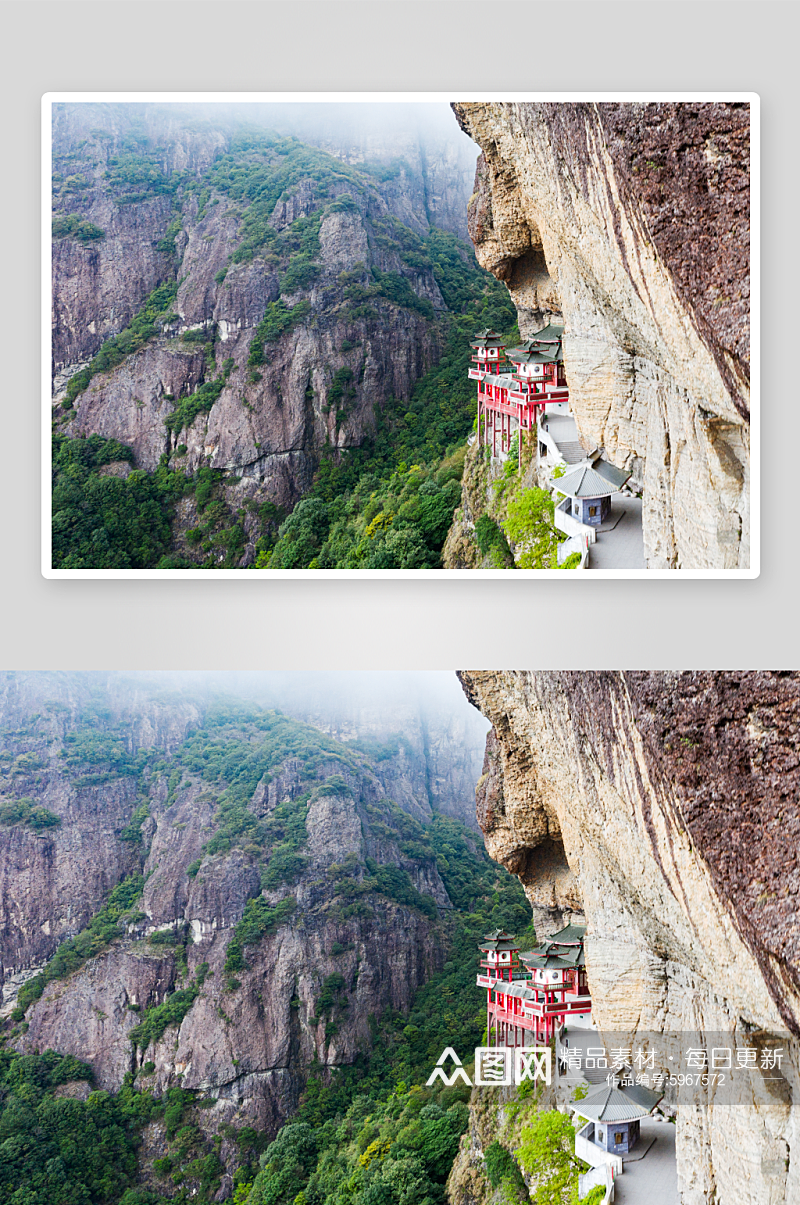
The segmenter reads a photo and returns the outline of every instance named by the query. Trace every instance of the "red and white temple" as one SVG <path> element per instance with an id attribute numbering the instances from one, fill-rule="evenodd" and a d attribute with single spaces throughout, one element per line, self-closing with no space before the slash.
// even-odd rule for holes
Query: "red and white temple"
<path id="1" fill-rule="evenodd" d="M 476 983 L 487 990 L 487 1044 L 513 1047 L 547 1044 L 555 1032 L 571 1018 L 590 1015 L 591 1005 L 586 976 L 583 942 L 586 928 L 571 924 L 522 955 L 512 937 L 501 929 L 487 934 L 480 948 L 483 955 Z"/>
<path id="2" fill-rule="evenodd" d="M 500 335 L 491 330 L 479 331 L 472 343 L 472 366 L 468 370 L 469 378 L 478 381 L 477 432 L 479 444 L 492 446 L 492 455 L 498 455 L 498 438 L 502 455 L 508 451 L 514 432 L 534 431 L 538 418 L 548 405 L 566 408 L 569 396 L 564 370 L 562 344 L 563 326 L 551 323 L 518 347 L 507 350 Z"/>

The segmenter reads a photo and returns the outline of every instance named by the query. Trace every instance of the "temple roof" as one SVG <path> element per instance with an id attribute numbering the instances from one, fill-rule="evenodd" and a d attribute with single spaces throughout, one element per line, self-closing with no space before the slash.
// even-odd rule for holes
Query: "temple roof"
<path id="1" fill-rule="evenodd" d="M 551 935 L 544 939 L 544 943 L 557 944 L 582 944 L 586 933 L 586 926 L 570 924 L 561 930 Z"/>
<path id="2" fill-rule="evenodd" d="M 563 360 L 563 355 L 559 346 L 550 348 L 546 347 L 539 347 L 531 349 L 518 348 L 510 349 L 506 352 L 508 358 L 516 363 L 522 364 L 559 362 Z"/>
<path id="3" fill-rule="evenodd" d="M 611 1084 L 603 1084 L 592 1091 L 583 1099 L 574 1103 L 574 1110 L 580 1116 L 595 1122 L 623 1122 L 636 1120 L 649 1115 L 663 1095 L 639 1085 L 619 1086 L 619 1080 L 615 1076 Z"/>
<path id="4" fill-rule="evenodd" d="M 514 388 L 515 382 L 510 372 L 502 374 L 486 374 L 483 379 L 484 383 L 501 386 L 505 388 Z"/>
<path id="5" fill-rule="evenodd" d="M 512 936 L 502 929 L 498 929 L 486 934 L 483 940 L 479 944 L 479 949 L 483 951 L 488 950 L 518 950 L 518 945 Z"/>
<path id="6" fill-rule="evenodd" d="M 577 961 L 577 953 L 575 958 L 563 957 L 556 953 L 540 954 L 532 951 L 530 954 L 520 956 L 527 966 L 539 969 L 568 969 L 572 968 L 576 965 L 580 965 Z"/>
<path id="7" fill-rule="evenodd" d="M 561 493 L 573 498 L 599 498 L 609 496 L 619 490 L 620 485 L 613 483 L 589 466 L 584 465 L 575 467 L 572 471 L 555 480 L 555 488 Z M 627 474 L 624 479 L 631 476 Z"/>
<path id="8" fill-rule="evenodd" d="M 534 333 L 527 342 L 561 342 L 563 337 L 564 329 L 563 323 L 558 323 L 550 322 L 547 326 L 539 331 Z"/>
<path id="9" fill-rule="evenodd" d="M 532 950 L 520 953 L 520 959 L 527 965 L 540 969 L 561 966 L 573 967 L 585 965 L 583 942 L 586 930 L 584 926 L 569 925 L 560 931 L 544 939 Z"/>
<path id="10" fill-rule="evenodd" d="M 563 360 L 562 344 L 563 326 L 552 323 L 524 341 L 518 347 L 507 350 L 507 355 L 514 361 L 520 363 L 534 363 L 559 361 Z"/>
<path id="11" fill-rule="evenodd" d="M 521 961 L 527 966 L 542 969 L 550 965 L 556 966 L 557 962 L 548 963 L 548 959 L 554 959 L 564 966 L 573 967 L 581 967 L 585 965 L 585 956 L 582 947 L 559 947 L 551 946 L 546 948 L 538 947 L 532 951 L 520 954 Z"/>
<path id="12" fill-rule="evenodd" d="M 498 333 L 488 328 L 487 330 L 476 332 L 470 346 L 485 346 L 489 345 L 493 346 L 504 345 L 503 337 Z"/>
<path id="13" fill-rule="evenodd" d="M 618 489 L 630 478 L 631 473 L 611 464 L 601 456 L 597 456 L 592 461 L 592 469 L 598 474 Z"/>
<path id="14" fill-rule="evenodd" d="M 529 986 L 524 983 L 503 981 L 497 981 L 496 990 L 502 994 L 520 998 L 524 1000 L 536 1001 L 536 992 Z"/>

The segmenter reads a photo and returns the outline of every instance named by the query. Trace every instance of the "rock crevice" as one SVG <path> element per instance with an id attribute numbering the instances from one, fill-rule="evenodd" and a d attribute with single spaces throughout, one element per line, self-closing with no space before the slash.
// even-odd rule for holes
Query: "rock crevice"
<path id="1" fill-rule="evenodd" d="M 600 1030 L 632 1046 L 638 1034 L 735 1033 L 749 1046 L 783 1048 L 783 1065 L 775 1082 L 753 1076 L 752 1093 L 735 1106 L 716 1103 L 712 1093 L 698 1092 L 694 1108 L 678 1110 L 678 1169 L 683 1205 L 761 1203 L 773 1205 L 800 1196 L 800 1168 L 794 1120 L 800 1095 L 800 1006 L 797 910 L 798 758 L 798 674 L 701 672 L 684 673 L 468 672 L 459 675 L 468 697 L 494 725 L 477 794 L 478 816 L 490 853 L 518 874 L 535 909 L 545 903 L 558 910 L 540 921 L 560 919 L 573 909 L 585 916 L 587 966 L 595 1019 Z M 789 1152 L 781 1165 L 771 1155 L 778 1150 Z"/>
<path id="2" fill-rule="evenodd" d="M 480 263 L 505 282 L 517 307 L 523 336 L 539 328 L 549 313 L 563 314 L 565 366 L 575 418 L 587 445 L 603 447 L 617 465 L 630 469 L 642 490 L 646 561 L 651 568 L 744 568 L 749 563 L 749 107 L 741 104 L 454 103 L 457 120 L 482 149 L 469 208 L 469 228 Z"/>

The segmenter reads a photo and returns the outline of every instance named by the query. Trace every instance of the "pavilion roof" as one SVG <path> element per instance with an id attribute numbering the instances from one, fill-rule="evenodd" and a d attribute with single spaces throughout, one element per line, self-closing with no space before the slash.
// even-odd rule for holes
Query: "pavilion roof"
<path id="1" fill-rule="evenodd" d="M 517 347 L 508 350 L 507 355 L 514 361 L 520 363 L 533 363 L 563 361 L 562 341 L 563 333 L 563 326 L 552 324 L 525 340 Z"/>
<path id="2" fill-rule="evenodd" d="M 585 465 L 579 465 L 563 476 L 557 479 L 555 485 L 558 492 L 573 498 L 599 498 L 609 496 L 619 490 L 620 486 L 609 481 L 606 477 L 599 474 L 593 467 Z"/>
<path id="3" fill-rule="evenodd" d="M 524 346 L 507 350 L 506 354 L 509 359 L 516 363 L 548 363 L 559 362 L 563 360 L 563 356 L 560 345 L 553 344 L 530 347 Z"/>
<path id="4" fill-rule="evenodd" d="M 547 326 L 536 332 L 531 336 L 528 342 L 561 342 L 563 337 L 564 329 L 563 323 L 558 323 L 550 322 Z"/>
<path id="5" fill-rule="evenodd" d="M 544 939 L 545 942 L 559 944 L 582 944 L 586 933 L 586 926 L 571 924 L 561 930 L 551 935 Z"/>
<path id="6" fill-rule="evenodd" d="M 572 967 L 585 965 L 585 957 L 583 943 L 586 930 L 585 926 L 569 925 L 560 931 L 544 939 L 532 950 L 520 954 L 521 961 L 527 965 L 543 968 L 549 965 L 562 965 Z M 548 959 L 558 960 L 549 964 Z"/>
<path id="7" fill-rule="evenodd" d="M 664 1094 L 654 1092 L 640 1085 L 620 1086 L 618 1078 L 614 1077 L 611 1084 L 603 1084 L 592 1091 L 584 1098 L 573 1105 L 575 1112 L 589 1120 L 597 1122 L 619 1122 L 632 1121 L 648 1116 Z"/>
<path id="8" fill-rule="evenodd" d="M 615 466 L 606 460 L 601 456 L 597 456 L 592 461 L 592 469 L 598 474 L 618 489 L 630 478 L 631 473 Z"/>
<path id="9" fill-rule="evenodd" d="M 499 981 L 496 990 L 502 994 L 519 998 L 525 1000 L 536 1001 L 536 991 L 531 989 L 529 982 L 525 983 L 521 982 L 507 982 Z"/>
<path id="10" fill-rule="evenodd" d="M 476 332 L 470 346 L 503 345 L 504 343 L 503 337 L 498 333 L 490 329 L 482 331 Z"/>
<path id="11" fill-rule="evenodd" d="M 538 969 L 566 969 L 573 968 L 576 964 L 576 960 L 563 957 L 556 953 L 551 953 L 541 954 L 534 952 L 521 956 L 526 966 L 535 967 Z"/>
<path id="12" fill-rule="evenodd" d="M 512 936 L 502 929 L 497 929 L 486 934 L 483 940 L 479 944 L 479 950 L 518 950 L 518 945 Z"/>

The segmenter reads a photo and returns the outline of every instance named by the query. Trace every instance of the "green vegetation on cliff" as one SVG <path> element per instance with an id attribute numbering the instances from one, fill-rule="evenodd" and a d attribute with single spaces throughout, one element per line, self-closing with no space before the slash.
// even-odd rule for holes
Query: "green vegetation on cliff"
<path id="1" fill-rule="evenodd" d="M 42 971 L 24 983 L 19 991 L 16 1005 L 11 1014 L 12 1021 L 23 1020 L 28 1007 L 41 997 L 48 983 L 66 976 L 78 969 L 89 959 L 99 953 L 123 932 L 122 925 L 124 916 L 132 910 L 133 905 L 141 894 L 145 880 L 140 874 L 132 874 L 117 885 L 110 894 L 107 904 L 92 918 L 87 927 L 74 937 L 64 941 Z"/>
<path id="2" fill-rule="evenodd" d="M 52 223 L 52 235 L 54 239 L 72 238 L 80 242 L 90 243 L 105 239 L 106 235 L 102 228 L 88 220 L 82 218 L 75 214 L 54 216 Z"/>
<path id="3" fill-rule="evenodd" d="M 410 403 L 393 400 L 376 412 L 375 436 L 357 449 L 324 453 L 312 489 L 280 527 L 275 545 L 262 544 L 256 566 L 276 568 L 441 568 L 441 551 L 460 496 L 466 438 L 473 425 L 475 410 L 474 384 L 466 376 L 471 354 L 470 340 L 476 330 L 486 326 L 513 330 L 516 316 L 504 287 L 464 257 L 456 237 L 435 231 L 428 240 L 417 240 L 413 254 L 429 256 L 442 293 L 451 304 L 463 306 L 464 312 L 447 314 L 445 351 L 438 364 L 416 383 Z"/>
<path id="4" fill-rule="evenodd" d="M 572 554 L 558 566 L 558 545 L 567 537 L 556 528 L 554 520 L 554 501 L 549 491 L 536 486 L 533 468 L 535 437 L 526 433 L 520 450 L 518 434 L 512 439 L 507 458 L 496 476 L 492 477 L 490 471 L 490 448 L 472 445 L 465 461 L 464 494 L 474 525 L 470 530 L 460 524 L 459 560 L 473 567 L 555 569 L 574 569 L 580 564 L 580 553 Z M 464 512 L 459 511 L 456 519 L 461 520 Z"/>
<path id="5" fill-rule="evenodd" d="M 174 503 L 185 491 L 185 477 L 162 467 L 152 474 L 133 469 L 126 476 L 104 475 L 101 471 L 105 466 L 118 463 L 133 464 L 133 451 L 120 443 L 93 435 L 85 439 L 68 439 L 56 431 L 53 436 L 52 555 L 53 567 L 67 569 L 102 568 L 145 568 L 155 565 L 168 551 L 172 538 L 171 521 Z"/>
<path id="6" fill-rule="evenodd" d="M 575 1130 L 566 1114 L 556 1110 L 534 1113 L 529 1122 L 522 1130 L 521 1141 L 517 1154 L 520 1163 L 532 1179 L 530 1200 L 537 1205 L 561 1205 L 566 1196 L 576 1203 L 578 1199 L 578 1174 L 589 1167 L 575 1156 Z"/>
<path id="7" fill-rule="evenodd" d="M 156 246 L 165 258 L 161 271 L 177 274 L 176 239 L 183 227 L 191 234 L 217 204 L 239 224 L 233 249 L 214 282 L 227 290 L 236 267 L 258 258 L 282 294 L 267 303 L 250 341 L 245 384 L 232 377 L 243 410 L 254 414 L 260 398 L 247 390 L 261 382 L 277 343 L 299 326 L 331 320 L 348 330 L 330 365 L 324 411 L 338 432 L 320 449 L 317 432 L 304 450 L 315 476 L 311 489 L 289 516 L 264 497 L 233 501 L 238 480 L 207 466 L 190 475 L 181 466 L 192 439 L 181 435 L 211 411 L 231 379 L 233 358 L 216 367 L 222 347 L 212 320 L 181 338 L 203 358 L 199 387 L 177 398 L 164 420 L 169 450 L 153 474 L 117 467 L 135 464 L 132 450 L 115 441 L 67 439 L 69 412 L 97 374 L 111 371 L 157 336 L 171 334 L 179 282 L 169 279 L 151 291 L 124 331 L 106 340 L 90 363 L 70 378 L 57 420 L 65 423 L 54 444 L 53 567 L 61 569 L 231 568 L 246 559 L 258 568 L 441 568 L 441 551 L 457 501 L 464 446 L 474 418 L 474 388 L 467 378 L 470 337 L 479 326 L 513 327 L 515 315 L 505 287 L 479 268 L 470 247 L 452 234 L 432 227 L 424 237 L 387 212 L 379 187 L 410 169 L 404 164 L 353 167 L 319 149 L 255 128 L 242 130 L 200 179 L 166 169 L 140 126 L 115 149 L 100 187 L 120 206 L 171 196 L 172 213 Z M 425 358 L 439 361 L 415 383 L 410 399 L 364 395 L 370 338 L 382 334 L 403 311 L 425 335 Z M 320 230 L 324 220 L 342 214 L 342 238 L 352 217 L 369 245 L 367 260 L 332 281 L 321 276 Z M 55 217 L 56 237 L 100 239 L 103 232 L 75 214 Z M 201 505 L 196 487 L 201 474 L 214 475 L 214 497 Z M 308 383 L 305 402 L 312 407 L 316 385 Z M 359 407 L 357 430 L 344 432 Z M 193 495 L 198 515 L 187 521 Z M 440 310 L 435 285 L 448 309 Z"/>
<path id="8" fill-rule="evenodd" d="M 522 568 L 557 568 L 557 544 L 563 537 L 554 524 L 554 503 L 548 491 L 533 486 L 522 490 L 513 496 L 507 505 L 505 531 L 518 547 L 516 562 Z"/>
<path id="9" fill-rule="evenodd" d="M 0 803 L 0 825 L 5 826 L 21 825 L 37 831 L 60 826 L 61 818 L 29 797 L 22 796 L 13 798 L 4 797 Z"/>
<path id="10" fill-rule="evenodd" d="M 245 1174 L 236 1173 L 236 1202 L 254 1205 L 364 1205 L 445 1205 L 444 1186 L 468 1120 L 469 1088 L 462 1084 L 423 1086 L 443 1049 L 451 1044 L 467 1064 L 485 1028 L 484 994 L 475 983 L 477 941 L 488 928 L 499 925 L 530 935 L 531 912 L 519 882 L 489 860 L 476 837 L 457 822 L 438 816 L 424 826 L 405 815 L 401 824 L 404 847 L 420 855 L 432 853 L 455 907 L 447 922 L 452 953 L 442 969 L 417 992 L 409 1014 L 388 1012 L 373 1021 L 373 1051 L 327 1079 L 313 1070 L 297 1118 L 285 1126 L 261 1158 L 261 1168 L 251 1187 Z M 328 1004 L 317 1005 L 318 1013 L 336 1004 L 336 984 L 328 984 Z"/>
<path id="11" fill-rule="evenodd" d="M 62 943 L 43 971 L 23 986 L 6 1032 L 8 1042 L 26 1042 L 26 1012 L 51 984 L 106 956 L 113 942 L 128 955 L 161 962 L 157 993 L 128 1000 L 126 1033 L 135 1072 L 116 1094 L 91 1092 L 90 1069 L 48 1053 L 35 1057 L 0 1051 L 0 1133 L 6 1162 L 0 1158 L 0 1205 L 65 1205 L 74 1201 L 107 1205 L 211 1205 L 229 1171 L 239 1200 L 287 1205 L 418 1205 L 444 1205 L 444 1185 L 467 1120 L 465 1087 L 423 1086 L 445 1045 L 453 1045 L 467 1064 L 485 1029 L 484 993 L 474 984 L 478 941 L 484 931 L 498 925 L 530 935 L 531 910 L 518 881 L 489 859 L 477 833 L 440 814 L 423 824 L 374 790 L 374 763 L 398 755 L 403 740 L 344 744 L 277 711 L 224 698 L 201 708 L 187 736 L 175 747 L 137 750 L 131 714 L 113 710 L 100 686 L 81 703 L 56 704 L 5 737 L 25 743 L 5 758 L 21 777 L 39 772 L 46 748 L 71 788 L 87 778 L 116 780 L 131 817 L 119 833 L 126 855 L 143 865 L 147 854 L 140 841 L 149 807 L 164 836 L 163 815 L 192 801 L 208 809 L 201 855 L 186 868 L 191 890 L 220 872 L 227 854 L 264 893 L 248 900 L 228 939 L 225 962 L 201 963 L 190 974 L 189 925 L 183 922 L 141 937 L 145 915 L 137 909 L 145 878 L 138 872 L 121 881 L 83 931 Z M 338 1068 L 319 1063 L 292 1066 L 306 1082 L 298 1112 L 271 1142 L 253 1130 L 202 1125 L 202 1109 L 214 1105 L 214 1093 L 171 1086 L 159 1099 L 150 1094 L 156 1063 L 186 1017 L 215 1000 L 223 1025 L 239 1005 L 238 988 L 252 993 L 259 943 L 280 943 L 281 931 L 314 932 L 320 917 L 351 920 L 351 935 L 360 931 L 370 962 L 383 956 L 379 936 L 386 917 L 412 918 L 419 933 L 430 934 L 439 970 L 417 990 L 407 1010 L 387 1009 L 369 1018 L 369 1034 L 351 1065 Z M 311 1016 L 293 999 L 295 1024 L 309 1023 L 323 1049 L 354 1013 L 354 980 L 348 966 L 348 938 L 337 928 L 324 953 L 334 961 L 317 983 Z M 366 845 L 376 856 L 352 852 L 296 887 L 306 867 L 309 808 L 344 806 L 355 809 Z M 453 907 L 441 906 L 424 890 L 438 871 Z M 87 1141 L 115 1162 L 104 1179 Z M 148 1151 L 135 1166 L 145 1124 Z M 120 1018 L 101 1017 L 108 1034 Z M 53 723 L 59 724 L 60 746 L 53 747 Z"/>
<path id="12" fill-rule="evenodd" d="M 70 379 L 62 406 L 66 410 L 72 408 L 75 398 L 86 389 L 96 374 L 109 371 L 120 364 L 129 355 L 138 350 L 158 333 L 160 329 L 170 318 L 172 306 L 177 296 L 177 283 L 168 282 L 158 286 L 145 298 L 137 313 L 126 328 L 117 335 L 107 339 L 87 367 L 74 374 Z"/>
<path id="13" fill-rule="evenodd" d="M 168 1028 L 179 1026 L 199 995 L 200 987 L 193 982 L 189 987 L 175 990 L 160 1004 L 148 1009 L 145 1013 L 142 1022 L 131 1030 L 128 1036 L 130 1040 L 138 1049 L 145 1050 L 153 1042 L 159 1041 Z"/>
<path id="14" fill-rule="evenodd" d="M 189 544 L 198 544 L 220 558 L 213 563 L 231 566 L 239 558 L 246 539 L 240 522 L 233 521 L 223 499 L 223 473 L 203 466 L 191 477 L 162 463 L 153 473 L 130 469 L 134 462 L 133 450 L 117 441 L 93 435 L 73 440 L 56 431 L 53 435 L 52 554 L 54 568 L 69 569 L 106 568 L 110 569 L 177 568 L 195 567 L 197 563 L 170 551 L 174 542 L 175 505 L 181 498 L 193 498 L 200 523 L 185 534 Z M 277 531 L 276 509 L 268 503 L 261 507 L 264 531 Z M 183 401 L 188 406 L 205 406 L 209 395 L 201 390 Z M 121 466 L 124 475 L 103 472 L 107 466 Z"/>
<path id="15" fill-rule="evenodd" d="M 22 1055 L 0 1048 L 0 1204 L 5 1205 L 101 1205 L 112 1202 L 146 1205 L 144 1200 L 129 1192 L 138 1177 L 136 1151 L 142 1126 L 164 1109 L 149 1093 L 135 1092 L 129 1082 L 116 1094 L 91 1089 L 92 1069 L 74 1058 L 48 1051 L 40 1055 Z"/>

